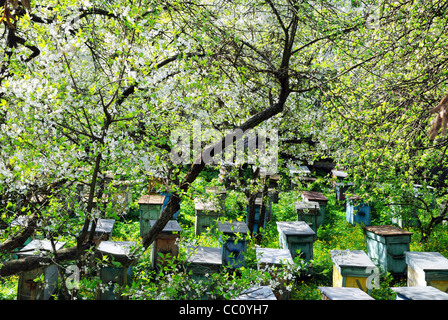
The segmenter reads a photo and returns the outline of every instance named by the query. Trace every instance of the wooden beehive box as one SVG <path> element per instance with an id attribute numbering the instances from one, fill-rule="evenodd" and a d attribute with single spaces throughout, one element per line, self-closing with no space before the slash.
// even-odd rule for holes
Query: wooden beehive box
<path id="1" fill-rule="evenodd" d="M 226 208 L 226 203 L 225 203 L 227 196 L 227 192 L 225 188 L 218 187 L 214 186 L 216 187 L 206 187 L 205 190 L 208 193 L 212 194 L 218 201 L 220 207 L 223 212 L 225 212 Z"/>
<path id="2" fill-rule="evenodd" d="M 130 283 L 130 280 L 132 276 L 132 266 L 136 260 L 132 255 L 132 250 L 136 245 L 136 243 L 131 241 L 102 241 L 99 245 L 97 249 L 98 254 L 100 257 L 105 256 L 109 256 L 114 261 L 118 262 L 122 265 L 121 267 L 110 263 L 110 266 L 104 266 L 99 269 L 99 275 L 101 282 L 97 290 L 97 300 L 122 300 L 126 298 L 122 294 L 123 288 Z"/>
<path id="3" fill-rule="evenodd" d="M 385 225 L 380 225 L 378 226 L 368 226 L 364 227 L 366 234 L 367 253 L 369 257 L 374 263 L 380 267 L 381 272 L 389 272 L 395 275 L 405 275 L 407 271 L 407 266 L 405 256 L 405 252 L 410 250 L 411 237 L 413 233 L 393 226 Z"/>
<path id="4" fill-rule="evenodd" d="M 391 289 L 396 292 L 396 300 L 428 300 L 432 301 L 439 300 L 448 300 L 448 293 L 442 291 L 434 287 L 430 286 L 416 286 L 414 287 L 392 287 Z"/>
<path id="5" fill-rule="evenodd" d="M 266 267 L 269 272 L 270 267 L 276 267 L 275 272 L 274 270 L 270 271 L 271 277 L 278 283 L 273 289 L 275 295 L 278 300 L 288 300 L 290 296 L 290 292 L 286 288 L 290 281 L 286 280 L 283 278 L 277 276 L 278 268 L 283 268 L 294 264 L 290 251 L 287 249 L 265 248 L 256 247 L 256 251 L 257 265 L 259 270 L 264 270 Z"/>
<path id="6" fill-rule="evenodd" d="M 355 287 L 367 292 L 367 283 L 368 277 L 372 275 L 372 273 L 375 269 L 375 265 L 363 250 L 332 250 L 330 251 L 333 264 L 333 287 Z"/>
<path id="7" fill-rule="evenodd" d="M 199 247 L 187 246 L 187 258 L 188 270 L 192 271 L 194 277 L 197 278 L 203 279 L 206 274 L 218 273 L 221 269 L 222 265 L 222 257 L 220 248 L 210 247 Z"/>
<path id="8" fill-rule="evenodd" d="M 372 297 L 362 290 L 358 288 L 350 287 L 318 287 L 321 292 L 321 296 L 322 300 L 375 300 Z"/>
<path id="9" fill-rule="evenodd" d="M 258 228 L 258 225 L 260 225 L 260 229 L 261 228 L 265 229 L 266 225 L 267 217 L 269 214 L 269 209 L 271 208 L 267 207 L 265 209 L 265 213 L 264 218 L 262 222 L 260 222 L 260 218 L 262 202 L 262 198 L 261 197 L 257 197 L 255 201 L 255 215 L 253 231 L 255 233 Z M 249 207 L 247 204 L 246 209 L 246 223 L 248 223 L 249 215 Z"/>
<path id="10" fill-rule="evenodd" d="M 431 286 L 447 293 L 448 287 L 448 259 L 438 252 L 405 252 L 406 262 L 408 266 L 407 281 L 408 286 Z"/>
<path id="11" fill-rule="evenodd" d="M 304 221 L 310 226 L 312 230 L 316 232 L 322 221 L 320 217 L 320 207 L 318 202 L 312 201 L 298 201 L 294 203 L 297 214 L 298 221 Z"/>
<path id="12" fill-rule="evenodd" d="M 300 254 L 302 258 L 306 261 L 313 260 L 313 244 L 316 236 L 316 232 L 311 229 L 306 222 L 302 221 L 292 221 L 290 222 L 277 222 L 277 227 L 279 234 L 279 244 L 280 248 L 289 250 L 293 259 L 297 256 L 297 251 L 300 250 Z"/>
<path id="13" fill-rule="evenodd" d="M 160 195 L 150 194 L 152 195 L 142 195 L 138 201 L 139 208 L 140 212 L 140 235 L 142 236 L 148 232 L 151 228 L 150 224 L 150 220 L 156 220 L 159 218 L 166 196 Z"/>
<path id="14" fill-rule="evenodd" d="M 256 254 L 258 269 L 262 269 L 266 266 L 275 266 L 279 267 L 283 265 L 287 265 L 288 264 L 293 265 L 293 260 L 290 251 L 286 249 L 266 248 L 256 247 Z"/>
<path id="15" fill-rule="evenodd" d="M 224 222 L 218 221 L 218 231 L 222 233 L 225 237 L 220 236 L 221 248 L 222 263 L 223 267 L 228 267 L 232 269 L 236 269 L 245 266 L 245 258 L 247 247 L 247 242 L 246 237 L 249 230 L 247 226 L 244 222 L 232 222 L 226 221 Z"/>
<path id="16" fill-rule="evenodd" d="M 166 261 L 174 258 L 178 256 L 179 252 L 179 246 L 178 244 L 182 230 L 179 224 L 176 220 L 170 220 L 166 225 L 162 231 L 157 237 L 155 241 L 153 242 L 151 250 L 151 260 L 153 268 L 166 265 Z M 156 220 L 150 220 L 151 227 L 155 224 Z"/>
<path id="17" fill-rule="evenodd" d="M 291 189 L 293 189 L 299 185 L 299 181 L 301 183 L 307 184 L 312 182 L 316 180 L 315 178 L 311 177 L 311 172 L 308 166 L 298 166 L 290 165 L 289 168 L 289 173 L 291 181 Z"/>
<path id="18" fill-rule="evenodd" d="M 29 271 L 19 273 L 17 293 L 17 300 L 49 300 L 55 292 L 59 277 L 57 267 L 56 265 L 51 265 L 45 266 Z M 34 239 L 23 248 L 17 252 L 18 258 L 25 258 L 31 256 L 45 256 L 48 251 L 53 252 L 50 240 L 42 240 Z M 61 249 L 65 244 L 65 242 L 57 242 L 55 245 L 56 250 Z M 43 283 L 35 280 L 37 278 L 43 276 Z"/>
<path id="19" fill-rule="evenodd" d="M 323 224 L 325 220 L 326 211 L 326 207 L 329 199 L 322 194 L 324 193 L 312 191 L 302 191 L 302 198 L 304 201 L 317 202 L 319 203 L 319 209 L 320 213 L 318 221 L 319 226 Z"/>
<path id="20" fill-rule="evenodd" d="M 97 244 L 102 241 L 109 240 L 110 237 L 112 233 L 115 222 L 115 219 L 98 219 L 96 225 L 94 234 L 93 241 Z M 92 226 L 91 222 L 88 229 L 88 235 L 87 233 L 86 239 L 88 239 L 91 231 Z"/>
<path id="21" fill-rule="evenodd" d="M 245 290 L 238 296 L 231 300 L 277 300 L 275 295 L 273 291 L 270 287 L 266 286 L 256 286 L 258 287 L 253 287 Z"/>
<path id="22" fill-rule="evenodd" d="M 198 235 L 207 230 L 207 228 L 211 228 L 215 226 L 219 217 L 221 216 L 221 211 L 218 204 L 217 204 L 212 201 L 206 202 L 199 199 L 195 199 L 195 235 Z"/>
<path id="23" fill-rule="evenodd" d="M 360 224 L 368 227 L 371 223 L 371 207 L 368 203 L 363 201 L 359 196 L 352 196 L 347 199 L 346 206 L 346 221 L 353 225 Z"/>

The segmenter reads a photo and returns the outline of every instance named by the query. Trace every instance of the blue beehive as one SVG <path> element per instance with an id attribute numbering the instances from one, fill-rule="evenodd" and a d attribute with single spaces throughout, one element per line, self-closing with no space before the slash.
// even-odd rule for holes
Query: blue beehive
<path id="1" fill-rule="evenodd" d="M 162 205 L 161 211 L 165 210 L 164 209 L 167 205 L 171 196 L 172 196 L 172 193 L 166 192 L 161 192 L 161 195 L 165 196 L 165 199 Z M 173 214 L 173 219 L 176 220 L 177 220 L 179 215 L 180 215 L 180 209 Z"/>
<path id="2" fill-rule="evenodd" d="M 245 266 L 245 257 L 247 246 L 246 236 L 249 230 L 246 224 L 242 222 L 222 222 L 218 221 L 218 230 L 223 233 L 224 237 L 220 237 L 221 245 L 222 263 L 223 267 L 229 267 L 232 269 L 236 269 Z"/>
<path id="3" fill-rule="evenodd" d="M 260 229 L 261 228 L 265 229 L 268 212 L 268 208 L 265 208 L 265 213 L 264 218 L 262 224 L 260 221 L 260 217 L 262 202 L 262 198 L 258 197 L 257 197 L 255 201 L 255 215 L 253 231 L 254 233 L 258 230 L 258 225 L 260 225 Z M 248 223 L 249 215 L 249 206 L 246 206 L 246 224 Z"/>
<path id="4" fill-rule="evenodd" d="M 353 196 L 347 199 L 346 206 L 346 220 L 353 225 L 357 224 L 361 224 L 366 226 L 370 225 L 371 221 L 371 207 L 369 203 L 363 202 L 359 196 Z"/>

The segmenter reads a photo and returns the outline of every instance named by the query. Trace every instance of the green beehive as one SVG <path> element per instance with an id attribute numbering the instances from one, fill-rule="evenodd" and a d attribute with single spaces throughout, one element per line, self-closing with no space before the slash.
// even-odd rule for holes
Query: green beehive
<path id="1" fill-rule="evenodd" d="M 408 281 L 407 286 L 432 286 L 444 292 L 448 292 L 448 259 L 438 252 L 405 252 L 406 262 L 408 266 L 407 281 Z"/>
<path id="2" fill-rule="evenodd" d="M 315 202 L 319 203 L 319 209 L 320 215 L 318 216 L 317 223 L 318 226 L 322 225 L 325 222 L 326 208 L 328 202 L 328 198 L 325 197 L 322 192 L 308 191 L 302 191 L 302 197 L 304 201 Z"/>
<path id="3" fill-rule="evenodd" d="M 138 202 L 140 213 L 140 235 L 142 236 L 148 232 L 151 228 L 150 224 L 150 220 L 157 220 L 161 214 L 162 206 L 165 200 L 165 196 L 152 194 L 150 195 L 142 195 Z"/>
<path id="4" fill-rule="evenodd" d="M 302 258 L 306 261 L 313 260 L 313 244 L 316 236 L 316 232 L 311 229 L 306 222 L 302 221 L 291 221 L 289 222 L 277 222 L 277 227 L 279 234 L 279 244 L 280 248 L 287 249 L 289 250 L 293 259 L 297 256 L 297 251 L 300 250 L 300 254 Z"/>
<path id="5" fill-rule="evenodd" d="M 322 221 L 320 214 L 320 206 L 318 202 L 312 201 L 299 201 L 295 203 L 295 208 L 297 215 L 298 221 L 304 221 L 310 226 L 312 230 L 316 232 Z"/>
<path id="6" fill-rule="evenodd" d="M 187 258 L 188 270 L 192 271 L 193 277 L 197 279 L 205 279 L 207 274 L 218 273 L 222 266 L 222 261 L 221 252 L 220 248 L 210 247 L 199 247 L 187 246 Z"/>
<path id="7" fill-rule="evenodd" d="M 198 235 L 210 228 L 215 226 L 219 217 L 221 216 L 221 211 L 217 204 L 211 201 L 209 202 L 205 202 L 199 199 L 195 199 L 195 235 Z"/>
<path id="8" fill-rule="evenodd" d="M 98 255 L 102 261 L 104 256 L 109 256 L 111 261 L 119 262 L 121 266 L 114 265 L 110 261 L 110 265 L 101 267 L 98 273 L 101 281 L 97 291 L 97 300 L 122 300 L 127 298 L 122 295 L 122 290 L 131 281 L 129 281 L 132 276 L 132 266 L 136 260 L 132 255 L 132 250 L 136 245 L 136 243 L 131 241 L 102 241 L 97 248 Z"/>
<path id="9" fill-rule="evenodd" d="M 367 249 L 367 253 L 369 257 L 375 264 L 379 266 L 382 273 L 389 272 L 395 275 L 405 275 L 407 271 L 407 266 L 405 256 L 405 252 L 410 250 L 410 245 L 412 233 L 404 230 L 397 227 L 385 225 L 379 226 L 365 226 Z"/>
<path id="10" fill-rule="evenodd" d="M 30 271 L 20 272 L 19 277 L 17 291 L 17 300 L 49 300 L 55 292 L 59 278 L 57 266 L 53 264 L 48 266 L 44 266 Z M 50 240 L 40 240 L 34 239 L 17 253 L 19 258 L 24 258 L 32 256 L 43 256 L 49 252 L 53 252 L 53 249 Z M 65 244 L 65 242 L 55 242 L 55 249 L 58 250 L 62 248 Z M 43 276 L 43 282 L 36 281 L 36 278 L 40 277 Z"/>

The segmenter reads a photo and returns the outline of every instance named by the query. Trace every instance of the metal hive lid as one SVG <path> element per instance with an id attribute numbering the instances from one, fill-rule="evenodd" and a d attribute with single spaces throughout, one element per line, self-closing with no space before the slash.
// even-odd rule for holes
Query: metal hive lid
<path id="1" fill-rule="evenodd" d="M 313 231 L 305 221 L 280 221 L 282 222 L 277 222 L 277 229 L 282 232 L 286 235 L 288 236 L 301 235 L 316 235 L 316 232 Z"/>

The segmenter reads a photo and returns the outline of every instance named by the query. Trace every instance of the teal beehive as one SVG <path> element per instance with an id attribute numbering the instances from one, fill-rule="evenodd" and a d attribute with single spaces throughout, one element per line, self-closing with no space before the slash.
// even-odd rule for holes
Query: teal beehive
<path id="1" fill-rule="evenodd" d="M 320 206 L 318 202 L 312 201 L 299 201 L 295 203 L 295 209 L 297 213 L 297 217 L 298 221 L 304 221 L 310 226 L 312 230 L 316 232 L 323 220 L 320 216 Z"/>
<path id="2" fill-rule="evenodd" d="M 317 225 L 319 226 L 323 224 L 325 222 L 326 208 L 328 202 L 328 198 L 323 195 L 323 193 L 314 191 L 302 191 L 302 197 L 304 201 L 315 202 L 319 203 L 319 213 L 320 213 L 317 220 Z"/>
<path id="3" fill-rule="evenodd" d="M 368 226 L 364 227 L 366 235 L 367 254 L 372 261 L 378 266 L 379 266 L 382 273 L 389 272 L 395 275 L 405 275 L 407 271 L 407 266 L 405 256 L 405 252 L 410 250 L 411 237 L 413 233 L 393 226 L 385 225 L 379 225 L 377 226 Z"/>
<path id="4" fill-rule="evenodd" d="M 346 206 L 346 221 L 353 225 L 360 224 L 368 227 L 371 223 L 371 208 L 370 204 L 364 201 L 358 196 L 352 196 L 347 199 Z"/>
<path id="5" fill-rule="evenodd" d="M 300 256 L 306 261 L 313 260 L 313 244 L 316 236 L 316 232 L 311 229 L 306 222 L 302 221 L 289 221 L 287 222 L 277 222 L 277 227 L 279 234 L 279 244 L 280 248 L 287 249 L 289 250 L 293 259 L 298 255 L 297 251 L 300 251 Z"/>
<path id="6" fill-rule="evenodd" d="M 119 263 L 114 265 L 111 261 L 105 266 L 101 267 L 98 273 L 100 278 L 101 282 L 97 290 L 97 300 L 122 300 L 127 298 L 122 295 L 124 287 L 129 284 L 130 279 L 132 275 L 132 265 L 136 260 L 132 255 L 132 250 L 136 245 L 136 243 L 131 241 L 102 241 L 97 248 L 98 255 L 101 257 L 108 256 L 113 261 L 118 262 Z"/>
<path id="7" fill-rule="evenodd" d="M 19 275 L 17 290 L 17 300 L 49 300 L 55 292 L 59 278 L 57 267 L 54 263 L 50 265 L 43 266 L 30 271 L 21 272 Z M 17 252 L 18 258 L 24 258 L 32 256 L 44 256 L 49 252 L 53 252 L 53 247 L 50 240 L 42 240 L 34 239 L 23 248 Z M 55 247 L 56 251 L 62 248 L 65 244 L 65 242 L 56 242 Z M 43 282 L 35 281 L 35 279 L 42 276 L 43 276 Z"/>

